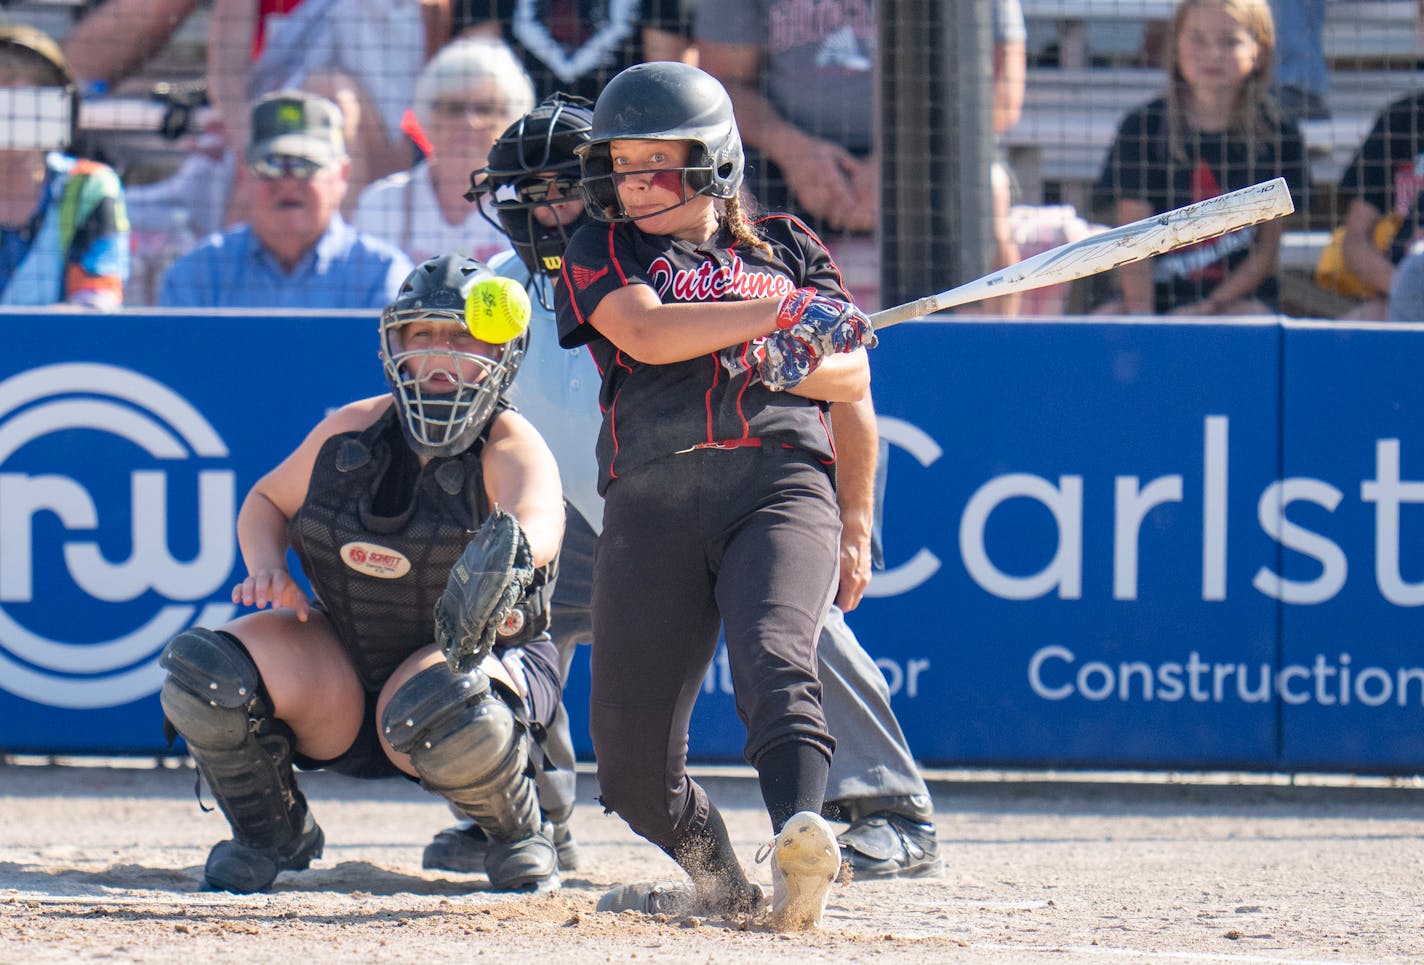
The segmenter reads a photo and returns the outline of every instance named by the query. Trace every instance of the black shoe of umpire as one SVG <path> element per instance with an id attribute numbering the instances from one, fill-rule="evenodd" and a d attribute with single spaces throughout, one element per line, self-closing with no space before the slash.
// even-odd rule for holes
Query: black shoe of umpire
<path id="1" fill-rule="evenodd" d="M 422 858 L 422 867 L 426 869 L 451 871 L 463 873 L 479 873 L 485 870 L 485 858 L 490 842 L 484 831 L 472 821 L 467 820 L 438 832 L 424 850 Z M 577 870 L 580 860 L 579 849 L 572 835 L 568 822 L 552 824 L 552 841 L 556 849 L 559 870 L 565 872 Z"/>
<path id="2" fill-rule="evenodd" d="M 260 892 L 269 887 L 282 870 L 306 870 L 312 860 L 321 856 L 324 845 L 324 834 L 303 804 L 303 813 L 300 833 L 279 847 L 255 847 L 234 839 L 226 840 L 212 847 L 205 866 L 204 889 L 240 893 Z"/>
<path id="3" fill-rule="evenodd" d="M 939 877 L 943 872 L 934 823 L 921 823 L 899 813 L 880 811 L 868 815 L 856 821 L 837 838 L 844 860 L 852 868 L 853 880 L 899 878 Z"/>

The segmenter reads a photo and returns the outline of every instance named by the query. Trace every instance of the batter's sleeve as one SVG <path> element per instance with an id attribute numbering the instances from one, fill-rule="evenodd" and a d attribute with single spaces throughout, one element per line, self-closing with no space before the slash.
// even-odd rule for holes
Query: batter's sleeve
<path id="1" fill-rule="evenodd" d="M 565 348 L 575 348 L 602 337 L 589 320 L 606 295 L 630 284 L 648 284 L 631 248 L 630 230 L 620 231 L 617 224 L 593 223 L 579 229 L 566 247 L 561 274 L 555 288 L 555 305 L 560 344 Z"/>
<path id="2" fill-rule="evenodd" d="M 808 227 L 798 219 L 789 218 L 784 226 L 788 234 L 787 245 L 797 253 L 800 257 L 785 259 L 789 267 L 795 267 L 795 280 L 798 287 L 811 287 L 823 294 L 844 301 L 851 301 L 852 297 L 845 285 L 840 270 L 826 244 Z"/>

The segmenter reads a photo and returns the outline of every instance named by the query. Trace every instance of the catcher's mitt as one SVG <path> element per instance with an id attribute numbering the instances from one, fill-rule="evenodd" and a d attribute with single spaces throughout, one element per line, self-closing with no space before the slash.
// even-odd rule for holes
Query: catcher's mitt
<path id="1" fill-rule="evenodd" d="M 452 670 L 458 673 L 468 673 L 492 650 L 500 627 L 512 614 L 534 577 L 532 552 L 524 533 L 515 518 L 496 507 L 474 536 L 450 572 L 445 589 L 435 607 L 435 638 Z"/>

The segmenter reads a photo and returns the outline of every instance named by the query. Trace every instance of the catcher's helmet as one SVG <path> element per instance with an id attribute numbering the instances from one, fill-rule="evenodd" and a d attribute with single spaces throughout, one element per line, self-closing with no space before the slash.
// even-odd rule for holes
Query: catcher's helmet
<path id="1" fill-rule="evenodd" d="M 605 221 L 629 220 L 617 195 L 609 147 L 613 140 L 691 141 L 693 146 L 686 165 L 682 170 L 683 203 L 700 193 L 723 199 L 735 196 L 743 179 L 744 153 L 730 98 L 724 87 L 712 75 L 682 62 L 651 62 L 628 67 L 609 81 L 595 104 L 590 141 L 577 148 L 584 178 L 582 185 L 590 214 Z"/>
<path id="2" fill-rule="evenodd" d="M 429 457 L 459 455 L 471 446 L 495 412 L 500 398 L 516 375 L 527 346 L 527 331 L 495 349 L 496 357 L 460 350 L 449 344 L 437 347 L 406 345 L 404 328 L 412 323 L 433 321 L 456 324 L 466 334 L 465 300 L 473 284 L 495 275 L 484 263 L 451 253 L 424 261 L 405 278 L 394 301 L 383 312 L 380 324 L 381 352 L 384 371 L 400 411 L 402 428 L 413 451 Z"/>
<path id="3" fill-rule="evenodd" d="M 565 201 L 579 200 L 580 163 L 574 151 L 590 137 L 592 117 L 591 104 L 584 99 L 555 93 L 505 130 L 489 151 L 487 167 L 471 172 L 471 187 L 465 198 L 478 203 L 487 197 L 499 222 L 495 225 L 509 238 L 516 252 L 533 275 L 559 275 L 564 250 L 573 231 L 589 220 L 584 212 L 568 225 L 545 226 L 537 216 L 537 209 Z M 481 202 L 480 213 L 493 222 L 490 213 Z M 556 197 L 549 197 L 550 186 L 557 186 Z M 535 286 L 542 300 L 544 285 Z"/>

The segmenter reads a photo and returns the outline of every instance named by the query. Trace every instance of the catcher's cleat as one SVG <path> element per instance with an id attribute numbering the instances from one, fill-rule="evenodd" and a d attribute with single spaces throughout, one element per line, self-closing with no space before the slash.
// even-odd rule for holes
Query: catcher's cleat
<path id="1" fill-rule="evenodd" d="M 550 837 L 552 826 L 546 823 L 543 830 L 512 842 L 489 841 L 484 861 L 484 869 L 493 890 L 500 891 L 541 893 L 558 889 L 561 885 L 556 850 Z"/>
<path id="2" fill-rule="evenodd" d="M 484 831 L 472 821 L 463 821 L 456 825 L 438 832 L 424 850 L 422 858 L 422 867 L 426 869 L 470 873 L 484 872 L 485 858 L 490 842 Z M 559 871 L 564 872 L 576 870 L 580 859 L 579 850 L 568 823 L 553 823 L 552 840 L 557 853 Z"/>
<path id="3" fill-rule="evenodd" d="M 771 855 L 773 890 L 771 922 L 779 931 L 798 931 L 816 927 L 821 920 L 830 888 L 840 870 L 841 860 L 840 850 L 831 827 L 819 814 L 803 811 L 792 816 L 780 832 L 758 853 L 757 860 L 762 861 Z"/>
<path id="4" fill-rule="evenodd" d="M 933 823 L 916 821 L 900 813 L 880 811 L 868 815 L 854 822 L 837 838 L 855 879 L 875 879 L 941 877 L 944 871 Z"/>
<path id="5" fill-rule="evenodd" d="M 262 891 L 270 886 L 282 870 L 306 870 L 312 860 L 322 855 L 325 836 L 303 803 L 300 833 L 278 847 L 256 847 L 231 838 L 212 847 L 205 866 L 204 888 L 244 894 Z"/>

